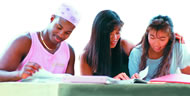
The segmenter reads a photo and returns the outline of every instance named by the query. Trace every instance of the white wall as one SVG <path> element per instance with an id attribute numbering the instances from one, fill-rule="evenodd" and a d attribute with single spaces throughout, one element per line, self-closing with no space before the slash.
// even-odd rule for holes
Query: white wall
<path id="1" fill-rule="evenodd" d="M 69 3 L 75 7 L 79 11 L 81 18 L 81 20 L 79 24 L 67 41 L 72 45 L 75 50 L 76 54 L 76 65 L 75 63 L 76 75 L 79 71 L 79 63 L 78 59 L 79 55 L 82 51 L 89 39 L 90 38 L 92 23 L 97 13 L 102 10 L 106 9 L 110 9 L 116 11 L 124 22 L 125 24 L 122 30 L 122 37 L 129 40 L 136 45 L 140 41 L 143 34 L 151 18 L 159 14 L 166 15 L 170 16 L 172 18 L 174 25 L 174 31 L 182 35 L 183 35 L 187 45 L 190 46 L 189 30 L 190 14 L 188 13 L 190 8 L 188 0 L 4 0 L 0 2 L 0 31 L 1 35 L 0 36 L 0 55 L 2 55 L 4 51 L 11 41 L 21 34 L 31 31 L 42 30 L 49 23 L 49 19 L 51 15 L 51 11 L 53 11 L 55 6 L 63 1 Z"/>

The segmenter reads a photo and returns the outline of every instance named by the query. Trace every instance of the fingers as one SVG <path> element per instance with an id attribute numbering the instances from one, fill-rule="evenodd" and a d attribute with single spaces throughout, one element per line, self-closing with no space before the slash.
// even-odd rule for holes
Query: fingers
<path id="1" fill-rule="evenodd" d="M 30 62 L 26 64 L 23 69 L 21 77 L 22 79 L 26 79 L 27 77 L 32 76 L 37 70 L 38 72 L 40 68 L 41 68 L 39 64 Z"/>
<path id="2" fill-rule="evenodd" d="M 30 62 L 26 64 L 26 66 L 31 67 L 35 70 L 39 70 L 41 67 L 39 64 L 31 62 Z"/>
<path id="3" fill-rule="evenodd" d="M 182 41 L 182 37 L 177 34 L 176 36 L 175 34 L 175 38 L 179 41 L 180 44 Z"/>
<path id="4" fill-rule="evenodd" d="M 183 36 L 182 36 L 177 33 L 175 33 L 175 37 L 178 41 L 179 39 L 179 43 L 185 44 L 185 42 L 183 38 Z"/>
<path id="5" fill-rule="evenodd" d="M 131 78 L 131 79 L 135 79 L 140 78 L 139 74 L 137 73 L 135 73 Z"/>
<path id="6" fill-rule="evenodd" d="M 28 77 L 33 75 L 37 70 L 35 69 L 31 66 L 26 66 L 24 69 L 23 73 L 22 74 L 22 79 L 26 79 Z"/>
<path id="7" fill-rule="evenodd" d="M 123 72 L 114 77 L 114 79 L 121 80 L 129 80 L 130 78 L 126 75 L 127 74 Z"/>
<path id="8" fill-rule="evenodd" d="M 181 43 L 184 44 L 185 44 L 185 42 L 182 36 Z"/>
<path id="9" fill-rule="evenodd" d="M 26 71 L 22 74 L 21 78 L 24 79 L 28 78 L 26 77 L 32 76 L 32 74 L 30 72 Z"/>

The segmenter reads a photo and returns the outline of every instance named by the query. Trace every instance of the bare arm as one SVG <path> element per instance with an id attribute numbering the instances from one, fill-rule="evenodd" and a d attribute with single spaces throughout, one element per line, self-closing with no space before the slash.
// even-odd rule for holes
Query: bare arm
<path id="1" fill-rule="evenodd" d="M 13 42 L 3 55 L 0 62 L 0 70 L 13 71 L 15 71 L 19 65 L 23 56 L 24 56 L 28 53 L 25 51 L 29 51 L 30 46 L 31 42 L 31 40 L 26 36 L 22 36 L 20 37 L 13 41 Z"/>
<path id="2" fill-rule="evenodd" d="M 74 68 L 75 58 L 75 54 L 73 48 L 69 45 L 70 54 L 70 58 L 67 68 L 66 73 L 68 73 L 74 75 Z"/>
<path id="3" fill-rule="evenodd" d="M 121 40 L 121 45 L 128 56 L 129 56 L 129 55 L 131 51 L 135 46 L 135 45 L 126 40 L 122 39 Z"/>
<path id="4" fill-rule="evenodd" d="M 31 41 L 30 37 L 27 36 L 29 35 L 25 35 L 23 36 L 22 36 L 13 41 L 13 42 L 10 46 L 5 52 L 1 58 L 0 63 L 0 81 L 13 81 L 20 80 L 22 78 L 22 74 L 28 72 L 29 69 L 30 72 L 28 73 L 33 72 L 34 72 L 32 67 L 34 66 L 30 65 L 29 67 L 23 68 L 25 70 L 20 71 L 16 71 L 16 70 L 22 61 L 22 57 L 23 59 L 27 54 L 29 50 L 31 45 Z M 35 66 L 34 68 L 36 68 Z"/>
<path id="5" fill-rule="evenodd" d="M 89 63 L 88 65 L 85 57 L 87 57 L 83 54 L 85 53 L 83 53 L 80 58 L 80 69 L 81 73 L 80 71 L 81 75 L 92 75 L 92 69 L 89 65 Z"/>
<path id="6" fill-rule="evenodd" d="M 181 69 L 181 72 L 185 74 L 189 74 L 190 76 L 190 65 L 186 67 L 187 68 Z"/>

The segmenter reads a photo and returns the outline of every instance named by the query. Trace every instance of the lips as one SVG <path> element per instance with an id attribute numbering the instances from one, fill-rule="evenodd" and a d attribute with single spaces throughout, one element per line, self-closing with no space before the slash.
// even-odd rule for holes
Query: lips
<path id="1" fill-rule="evenodd" d="M 57 42 L 59 43 L 63 41 L 63 38 L 62 40 L 59 36 L 55 36 L 56 43 Z"/>
<path id="2" fill-rule="evenodd" d="M 113 41 L 112 40 L 111 45 L 116 45 L 117 43 L 117 41 Z"/>
<path id="3" fill-rule="evenodd" d="M 160 51 L 161 49 L 161 47 L 154 47 L 155 52 L 156 51 Z"/>

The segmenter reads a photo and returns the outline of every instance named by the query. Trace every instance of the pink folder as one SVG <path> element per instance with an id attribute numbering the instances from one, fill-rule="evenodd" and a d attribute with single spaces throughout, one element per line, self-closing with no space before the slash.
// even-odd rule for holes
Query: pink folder
<path id="1" fill-rule="evenodd" d="M 160 77 L 150 80 L 150 82 L 161 82 L 174 83 L 179 83 L 186 84 L 190 84 L 190 75 L 182 74 L 172 74 L 168 75 Z"/>

